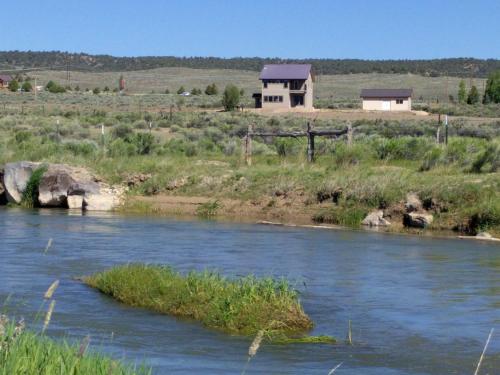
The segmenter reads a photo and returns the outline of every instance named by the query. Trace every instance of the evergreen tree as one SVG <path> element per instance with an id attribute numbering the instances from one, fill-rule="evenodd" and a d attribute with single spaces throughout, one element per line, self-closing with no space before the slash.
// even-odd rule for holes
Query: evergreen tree
<path id="1" fill-rule="evenodd" d="M 185 88 L 182 86 L 177 90 L 177 94 L 183 94 L 181 93 L 185 92 Z"/>
<path id="2" fill-rule="evenodd" d="M 212 84 L 207 86 L 205 92 L 206 95 L 217 95 L 218 93 L 218 89 L 215 83 Z"/>
<path id="3" fill-rule="evenodd" d="M 470 90 L 469 93 L 467 100 L 467 103 L 473 105 L 479 103 L 480 99 L 480 96 L 476 86 L 473 85 Z"/>
<path id="4" fill-rule="evenodd" d="M 493 103 L 500 103 L 500 70 L 498 70 L 489 75 L 486 85 L 483 101 L 484 104 Z"/>
<path id="5" fill-rule="evenodd" d="M 464 80 L 461 80 L 459 84 L 458 97 L 458 101 L 460 104 L 464 104 L 466 102 L 467 98 L 466 85 Z"/>

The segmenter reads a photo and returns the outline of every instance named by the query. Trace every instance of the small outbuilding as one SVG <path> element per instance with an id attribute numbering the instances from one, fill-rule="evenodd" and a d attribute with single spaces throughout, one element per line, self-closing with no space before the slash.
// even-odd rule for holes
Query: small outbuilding
<path id="1" fill-rule="evenodd" d="M 12 77 L 9 75 L 0 75 L 0 88 L 7 88 L 9 84 L 12 80 Z"/>
<path id="2" fill-rule="evenodd" d="M 363 104 L 362 106 L 363 110 L 384 111 L 411 111 L 412 107 L 412 101 L 413 89 L 363 89 L 360 96 L 362 99 Z"/>

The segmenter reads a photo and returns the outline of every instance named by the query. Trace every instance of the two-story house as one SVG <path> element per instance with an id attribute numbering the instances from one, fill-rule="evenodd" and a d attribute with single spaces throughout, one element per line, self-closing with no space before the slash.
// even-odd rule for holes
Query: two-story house
<path id="1" fill-rule="evenodd" d="M 262 83 L 262 91 L 261 95 L 253 94 L 256 101 L 256 107 L 261 107 L 264 109 L 290 109 L 295 108 L 309 110 L 313 110 L 313 76 L 310 64 L 268 64 L 263 67 L 260 76 Z"/>

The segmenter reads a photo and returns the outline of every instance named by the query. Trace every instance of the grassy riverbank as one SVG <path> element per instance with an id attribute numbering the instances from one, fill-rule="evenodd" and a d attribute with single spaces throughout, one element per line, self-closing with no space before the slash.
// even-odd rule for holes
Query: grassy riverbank
<path id="1" fill-rule="evenodd" d="M 161 313 L 198 320 L 205 326 L 223 330 L 227 332 L 248 335 L 255 334 L 261 330 L 277 333 L 302 333 L 312 328 L 313 323 L 303 310 L 296 291 L 284 280 L 274 280 L 269 278 L 259 279 L 251 276 L 239 279 L 228 279 L 214 272 L 193 272 L 183 275 L 168 267 L 139 264 L 131 264 L 116 267 L 84 278 L 86 284 L 128 305 L 146 308 Z"/>
<path id="2" fill-rule="evenodd" d="M 24 330 L 21 324 L 5 323 L 5 318 L 0 317 L 0 375 L 23 375 L 27 374 L 48 375 L 64 374 L 73 375 L 94 375 L 98 374 L 109 375 L 142 375 L 151 374 L 150 370 L 128 366 L 96 352 L 87 352 L 88 341 L 84 341 L 80 344 L 70 344 L 66 342 L 57 342 L 43 335 Z"/>
<path id="3" fill-rule="evenodd" d="M 171 214 L 190 214 L 203 216 L 226 215 L 246 215 L 257 218 L 279 221 L 285 218 L 300 218 L 301 223 L 314 221 L 358 227 L 365 214 L 381 208 L 392 224 L 389 230 L 402 231 L 402 219 L 405 198 L 408 193 L 415 193 L 435 220 L 426 230 L 454 230 L 458 233 L 473 234 L 486 230 L 500 236 L 500 125 L 494 122 L 468 122 L 456 119 L 450 122 L 448 145 L 436 143 L 437 124 L 429 120 L 358 120 L 353 122 L 354 140 L 350 147 L 344 140 L 316 138 L 317 159 L 314 164 L 307 164 L 304 139 L 255 138 L 253 144 L 253 165 L 248 167 L 241 158 L 242 140 L 250 123 L 258 131 L 304 130 L 304 119 L 283 115 L 272 117 L 246 113 L 190 112 L 158 113 L 85 111 L 81 110 L 32 115 L 10 114 L 0 118 L 0 163 L 23 160 L 55 162 L 87 167 L 107 182 L 127 184 L 130 188 L 129 201 L 124 209 Z M 344 121 L 319 119 L 314 123 L 317 129 L 340 129 L 346 126 Z M 165 204 L 167 200 L 194 201 L 187 205 Z M 150 120 L 153 126 L 150 132 L 147 128 Z M 104 124 L 104 138 L 100 135 Z"/>

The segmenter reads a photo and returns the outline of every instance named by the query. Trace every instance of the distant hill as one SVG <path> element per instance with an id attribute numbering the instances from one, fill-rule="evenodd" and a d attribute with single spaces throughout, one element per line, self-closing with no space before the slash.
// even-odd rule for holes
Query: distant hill
<path id="1" fill-rule="evenodd" d="M 455 58 L 424 60 L 370 60 L 348 59 L 305 59 L 301 60 L 293 59 L 263 58 L 254 57 L 250 58 L 184 57 L 162 56 L 134 57 L 116 57 L 108 55 L 92 55 L 81 53 L 67 53 L 59 51 L 40 52 L 24 51 L 5 51 L 0 53 L 0 72 L 7 72 L 21 69 L 24 70 L 46 69 L 63 70 L 68 66 L 74 71 L 114 72 L 144 70 L 165 67 L 181 67 L 201 69 L 231 69 L 255 71 L 259 71 L 264 63 L 312 63 L 316 74 L 383 73 L 409 73 L 432 76 L 440 76 L 445 75 L 461 77 L 467 77 L 471 75 L 478 77 L 484 77 L 494 70 L 500 69 L 500 60 L 496 59 Z"/>

